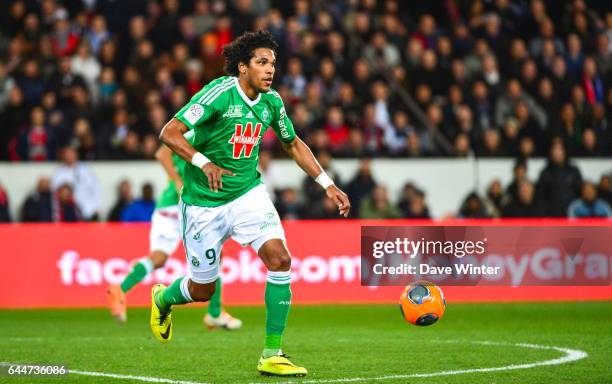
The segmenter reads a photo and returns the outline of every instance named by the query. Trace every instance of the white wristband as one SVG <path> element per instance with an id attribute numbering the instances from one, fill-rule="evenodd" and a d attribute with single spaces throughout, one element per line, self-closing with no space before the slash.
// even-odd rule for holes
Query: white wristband
<path id="1" fill-rule="evenodd" d="M 210 160 L 200 152 L 196 152 L 193 156 L 190 163 L 198 168 L 202 168 L 205 165 L 210 162 Z"/>
<path id="2" fill-rule="evenodd" d="M 334 184 L 333 180 L 331 179 L 325 171 L 324 171 L 314 180 L 325 189 Z"/>

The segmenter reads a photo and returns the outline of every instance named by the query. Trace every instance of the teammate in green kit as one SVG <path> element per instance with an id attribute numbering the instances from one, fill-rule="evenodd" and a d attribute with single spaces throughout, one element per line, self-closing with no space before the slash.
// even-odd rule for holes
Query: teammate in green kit
<path id="1" fill-rule="evenodd" d="M 306 144 L 296 135 L 279 94 L 271 88 L 275 67 L 277 46 L 269 32 L 260 31 L 254 33 L 248 32 L 224 47 L 225 69 L 231 75 L 214 80 L 197 93 L 163 128 L 160 138 L 170 149 L 188 162 L 185 169 L 184 186 L 179 204 L 183 241 L 192 277 L 179 278 L 169 286 L 157 285 L 153 288 L 150 325 L 155 337 L 162 342 L 168 342 L 172 336 L 171 306 L 196 301 L 207 301 L 213 296 L 219 275 L 219 255 L 223 242 L 230 237 L 244 245 L 250 245 L 262 260 L 268 270 L 265 294 L 266 316 L 266 334 L 263 351 L 257 367 L 262 374 L 289 376 L 304 376 L 307 370 L 290 362 L 281 349 L 281 341 L 291 302 L 290 277 L 291 257 L 286 245 L 284 232 L 278 215 L 256 169 L 260 142 L 267 128 L 271 127 L 285 150 L 303 170 L 324 188 L 328 197 L 338 206 L 339 214 L 346 217 L 351 209 L 348 198 L 322 169 Z M 193 130 L 193 143 L 188 142 L 183 135 Z"/>
<path id="2" fill-rule="evenodd" d="M 127 321 L 126 294 L 156 268 L 161 268 L 180 243 L 181 235 L 178 204 L 180 191 L 183 185 L 183 174 L 186 163 L 163 144 L 156 153 L 157 160 L 161 163 L 169 179 L 168 185 L 157 201 L 156 207 L 151 220 L 152 225 L 149 235 L 150 252 L 149 256 L 141 259 L 134 265 L 129 273 L 119 285 L 111 285 L 107 290 L 107 297 L 112 316 L 118 321 L 123 323 Z M 203 317 L 203 322 L 208 329 L 221 328 L 231 330 L 239 329 L 242 325 L 241 321 L 233 317 L 221 307 L 221 280 L 217 279 L 217 290 L 210 301 L 207 314 Z"/>

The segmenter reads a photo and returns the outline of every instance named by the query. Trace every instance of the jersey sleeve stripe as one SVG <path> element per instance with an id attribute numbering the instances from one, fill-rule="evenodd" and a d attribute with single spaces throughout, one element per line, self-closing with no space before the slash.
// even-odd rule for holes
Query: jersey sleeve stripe
<path id="1" fill-rule="evenodd" d="M 212 87 L 202 95 L 198 101 L 198 103 L 202 104 L 204 100 L 205 99 L 213 93 L 219 89 L 223 87 L 228 84 L 228 82 L 232 80 L 231 79 L 227 79 Z"/>
<path id="2" fill-rule="evenodd" d="M 233 84 L 229 84 L 220 89 L 213 95 L 212 95 L 206 99 L 202 104 L 209 105 L 222 94 L 226 91 L 234 87 L 236 85 L 232 83 Z"/>

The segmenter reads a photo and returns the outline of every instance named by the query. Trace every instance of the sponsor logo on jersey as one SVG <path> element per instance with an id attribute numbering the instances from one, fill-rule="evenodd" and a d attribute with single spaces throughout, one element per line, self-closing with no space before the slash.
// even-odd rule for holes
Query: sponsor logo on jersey
<path id="1" fill-rule="evenodd" d="M 290 135 L 287 129 L 285 121 L 286 115 L 286 111 L 284 105 L 280 110 L 279 116 L 278 125 L 280 129 L 280 133 L 282 138 L 288 138 L 291 136 Z"/>
<path id="2" fill-rule="evenodd" d="M 249 111 L 246 115 L 245 117 L 248 118 L 254 118 L 253 112 L 251 111 Z"/>
<path id="3" fill-rule="evenodd" d="M 198 104 L 192 104 L 183 114 L 183 116 L 190 124 L 195 125 L 203 115 L 204 113 L 204 109 L 202 105 Z"/>
<path id="4" fill-rule="evenodd" d="M 229 106 L 227 111 L 223 115 L 223 117 L 228 118 L 243 118 L 242 105 L 235 105 L 233 106 Z"/>
<path id="5" fill-rule="evenodd" d="M 240 124 L 235 124 L 235 132 L 230 139 L 228 143 L 233 144 L 233 159 L 239 159 L 244 152 L 244 158 L 249 158 L 253 152 L 253 148 L 259 143 L 262 124 L 260 123 L 255 124 L 255 128 L 253 130 L 253 123 L 249 122 L 244 125 Z"/>
<path id="6" fill-rule="evenodd" d="M 274 213 L 269 212 L 264 215 L 264 221 L 260 226 L 260 231 L 262 231 L 266 229 L 266 228 L 273 227 L 279 225 L 279 223 Z"/>

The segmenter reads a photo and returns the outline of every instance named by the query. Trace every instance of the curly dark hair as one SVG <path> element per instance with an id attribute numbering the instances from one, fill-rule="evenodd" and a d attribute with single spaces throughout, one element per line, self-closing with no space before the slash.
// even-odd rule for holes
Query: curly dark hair
<path id="1" fill-rule="evenodd" d="M 229 74 L 235 76 L 239 76 L 238 64 L 240 63 L 249 64 L 250 60 L 254 55 L 255 48 L 268 48 L 272 50 L 276 53 L 278 45 L 274 40 L 270 32 L 266 31 L 258 31 L 256 32 L 246 32 L 237 38 L 232 42 L 223 46 L 223 51 L 222 53 L 225 58 L 225 63 L 224 70 Z"/>

